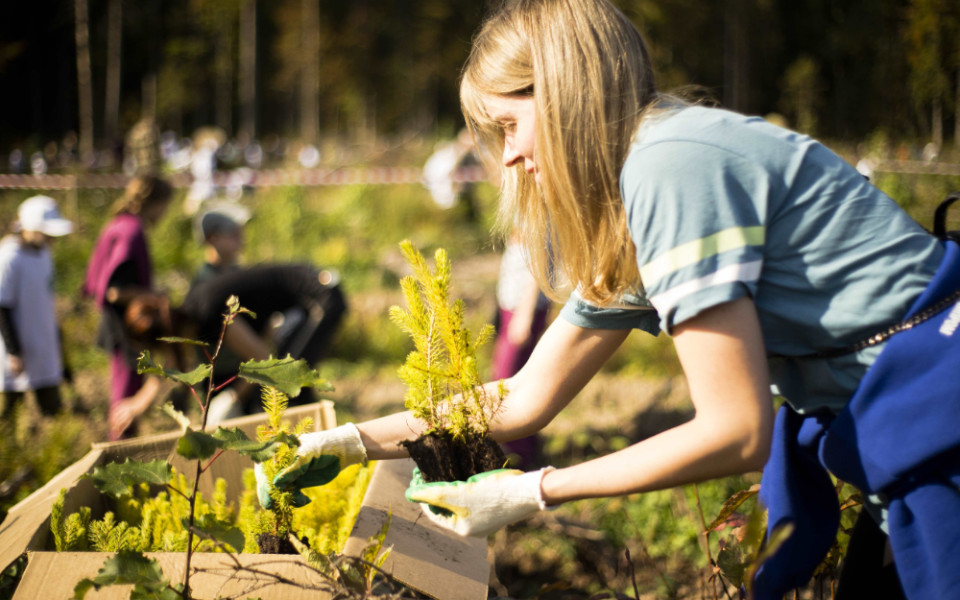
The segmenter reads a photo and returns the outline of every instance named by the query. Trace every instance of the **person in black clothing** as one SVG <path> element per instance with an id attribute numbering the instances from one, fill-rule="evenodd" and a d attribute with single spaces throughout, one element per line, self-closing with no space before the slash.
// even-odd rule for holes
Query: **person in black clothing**
<path id="1" fill-rule="evenodd" d="M 224 343 L 241 360 L 291 356 L 314 364 L 324 357 L 347 308 L 337 274 L 305 264 L 262 264 L 249 267 L 237 267 L 195 283 L 176 312 L 181 331 L 191 330 L 197 339 L 214 345 L 220 335 L 227 298 L 237 296 L 241 306 L 253 312 L 257 316 L 241 315 L 227 328 Z M 228 414 L 250 414 L 261 410 L 259 388 L 239 380 L 228 388 L 226 398 L 236 406 Z M 236 374 L 238 365 L 218 362 L 213 373 L 217 386 Z M 312 395 L 307 390 L 290 401 L 294 405 L 313 401 Z"/>

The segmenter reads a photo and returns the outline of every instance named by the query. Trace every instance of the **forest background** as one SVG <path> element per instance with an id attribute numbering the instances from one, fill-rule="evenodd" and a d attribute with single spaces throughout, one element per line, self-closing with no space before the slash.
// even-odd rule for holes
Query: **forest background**
<path id="1" fill-rule="evenodd" d="M 108 154 L 120 148 L 124 132 L 143 116 L 154 116 L 161 128 L 186 137 L 201 126 L 217 126 L 228 138 L 282 140 L 356 148 L 387 138 L 451 135 L 460 121 L 456 82 L 473 34 L 492 0 L 274 0 L 37 0 L 5 3 L 0 36 L 0 156 L 17 147 L 26 155 L 55 141 L 93 162 L 93 150 Z M 828 138 L 864 138 L 881 130 L 891 138 L 941 142 L 960 133 L 960 3 L 950 0 L 614 0 L 647 36 L 663 90 L 695 83 L 729 108 L 751 114 L 782 113 L 794 128 Z M 110 156 L 100 156 L 97 166 L 111 168 Z"/>
<path id="2" fill-rule="evenodd" d="M 296 166 L 297 148 L 313 144 L 320 152 L 317 170 L 422 166 L 438 142 L 452 137 L 461 125 L 456 81 L 474 32 L 491 2 L 475 0 L 354 0 L 39 0 L 5 3 L 0 28 L 0 225 L 10 224 L 20 201 L 40 191 L 54 196 L 79 229 L 56 243 L 58 313 L 74 378 L 64 389 L 68 406 L 80 411 L 41 421 L 34 410 L 22 410 L 0 424 L 0 515 L 103 438 L 108 387 L 106 355 L 95 346 L 98 313 L 77 294 L 93 243 L 124 176 L 96 185 L 42 188 L 39 180 L 4 180 L 5 173 L 30 171 L 28 161 L 12 164 L 14 154 L 44 156 L 51 174 L 121 174 L 125 135 L 145 116 L 180 143 L 212 128 L 222 134 L 220 169 L 244 166 L 244 148 L 255 142 L 264 150 L 263 168 Z M 874 181 L 927 227 L 936 202 L 960 187 L 960 4 L 954 0 L 616 0 L 647 35 L 664 89 L 694 85 L 721 105 L 754 115 L 782 115 L 790 127 L 818 136 L 853 164 L 865 156 L 874 159 Z M 342 421 L 367 418 L 399 408 L 404 390 L 395 372 L 410 349 L 409 339 L 386 317 L 389 306 L 402 302 L 397 282 L 404 269 L 397 243 L 408 237 L 427 254 L 443 246 L 453 259 L 455 296 L 465 299 L 472 328 L 493 320 L 499 248 L 490 236 L 497 190 L 485 182 L 476 187 L 478 219 L 436 206 L 417 178 L 408 183 L 250 187 L 232 199 L 250 206 L 254 216 L 247 228 L 246 261 L 306 261 L 340 271 L 350 306 L 330 359 L 320 364 Z M 634 590 L 656 598 L 702 597 L 712 570 L 705 555 L 703 522 L 717 515 L 725 499 L 757 482 L 754 475 L 619 499 L 575 503 L 493 537 L 494 593 L 518 597 Z M 689 418 L 692 409 L 669 338 L 635 334 L 544 434 L 544 462 L 558 467 L 608 453 Z M 187 187 L 178 187 L 173 207 L 149 238 L 160 285 L 179 301 L 202 258 L 184 202 Z M 711 536 L 713 558 L 743 523 L 735 516 Z M 149 414 L 146 430 L 166 425 L 161 416 Z"/>

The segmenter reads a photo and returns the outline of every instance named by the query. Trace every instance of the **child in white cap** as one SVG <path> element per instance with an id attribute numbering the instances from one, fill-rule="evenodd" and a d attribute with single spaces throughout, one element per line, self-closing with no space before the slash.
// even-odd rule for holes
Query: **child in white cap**
<path id="1" fill-rule="evenodd" d="M 73 223 L 62 217 L 54 199 L 39 194 L 26 200 L 20 206 L 12 234 L 0 240 L 0 387 L 3 397 L 0 416 L 16 403 L 22 401 L 26 391 L 33 390 L 42 413 L 49 415 L 57 414 L 61 407 L 59 384 L 63 381 L 64 365 L 59 330 L 54 305 L 54 267 L 49 245 L 51 238 L 67 235 L 74 230 Z"/>

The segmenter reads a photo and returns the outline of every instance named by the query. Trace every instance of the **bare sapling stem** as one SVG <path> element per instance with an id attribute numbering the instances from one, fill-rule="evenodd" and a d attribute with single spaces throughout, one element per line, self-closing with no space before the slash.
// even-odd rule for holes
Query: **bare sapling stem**
<path id="1" fill-rule="evenodd" d="M 625 548 L 625 555 L 630 573 L 634 594 L 636 600 L 640 600 L 639 590 L 637 584 L 635 570 L 632 562 L 630 553 L 629 548 Z"/>
<path id="2" fill-rule="evenodd" d="M 709 579 L 711 583 L 711 588 L 713 600 L 718 600 L 716 588 L 716 582 L 713 574 L 715 571 L 715 565 L 709 545 L 709 533 L 703 512 L 697 484 L 692 483 L 695 496 L 697 508 L 703 533 L 703 539 L 705 552 L 711 572 Z"/>
<path id="3" fill-rule="evenodd" d="M 191 597 L 189 584 L 193 551 L 194 528 L 195 518 L 195 505 L 198 492 L 200 477 L 202 474 L 202 465 L 200 460 L 196 460 L 196 469 L 192 492 L 188 498 L 189 506 L 189 515 L 187 531 L 187 542 L 185 566 L 185 570 L 183 582 L 183 598 L 187 600 Z"/>
<path id="4" fill-rule="evenodd" d="M 192 492 L 188 498 L 189 508 L 185 569 L 183 583 L 183 598 L 187 600 L 191 599 L 190 586 L 191 560 L 192 562 L 195 518 L 195 506 L 199 488 L 200 478 L 204 471 L 223 453 L 221 449 L 210 460 L 205 467 L 201 460 L 197 459 Z M 215 348 L 212 356 L 207 354 L 211 366 L 205 398 L 201 405 L 201 431 L 206 431 L 209 404 L 215 389 L 214 367 L 219 356 L 225 337 L 226 330 L 237 313 L 231 308 L 224 314 L 223 322 Z"/>

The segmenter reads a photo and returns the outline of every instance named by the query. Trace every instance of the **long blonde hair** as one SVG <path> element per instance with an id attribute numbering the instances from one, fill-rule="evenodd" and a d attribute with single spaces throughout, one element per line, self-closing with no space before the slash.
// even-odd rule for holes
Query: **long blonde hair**
<path id="1" fill-rule="evenodd" d="M 519 0 L 506 5 L 487 19 L 478 33 L 462 74 L 460 93 L 463 113 L 489 168 L 499 169 L 501 190 L 500 225 L 502 230 L 517 223 L 533 270 L 543 290 L 557 300 L 573 285 L 585 299 L 602 305 L 640 284 L 634 245 L 628 233 L 625 212 L 619 189 L 619 174 L 642 116 L 657 94 L 649 54 L 640 33 L 621 12 L 605 0 Z M 541 177 L 539 186 L 521 166 L 503 167 L 500 155 L 504 146 L 504 132 L 484 110 L 484 100 L 493 95 L 532 95 L 537 109 L 536 160 Z"/>

